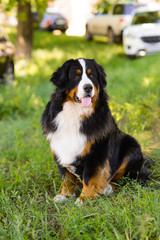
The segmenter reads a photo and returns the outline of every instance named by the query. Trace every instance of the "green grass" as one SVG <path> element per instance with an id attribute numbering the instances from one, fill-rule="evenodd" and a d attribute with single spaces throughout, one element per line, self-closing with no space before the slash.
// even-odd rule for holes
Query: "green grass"
<path id="1" fill-rule="evenodd" d="M 13 85 L 0 85 L 0 92 L 0 208 L 0 239 L 6 240 L 11 239 L 17 240 L 30 239 L 119 239 L 133 239 L 160 240 L 160 196 L 159 192 L 160 176 L 160 100 L 159 68 L 160 55 L 149 56 L 131 61 L 125 58 L 122 45 L 109 45 L 100 39 L 88 43 L 81 37 L 54 36 L 46 32 L 35 31 L 33 59 L 25 66 L 16 64 L 16 78 Z M 49 81 L 50 74 L 67 59 L 79 57 L 95 58 L 97 62 L 103 66 L 107 74 L 108 83 L 107 90 L 110 96 L 110 106 L 120 128 L 136 137 L 140 144 L 145 155 L 156 159 L 156 166 L 152 168 L 153 174 L 153 181 L 148 182 L 148 186 L 143 186 L 135 181 L 124 179 L 119 183 L 117 191 L 109 196 L 100 196 L 94 201 L 80 208 L 74 205 L 74 198 L 62 204 L 56 204 L 53 199 L 54 195 L 60 191 L 61 183 L 56 165 L 50 151 L 49 145 L 42 134 L 40 119 L 44 108 L 54 88 Z M 8 30 L 13 42 L 15 38 L 15 30 Z"/>

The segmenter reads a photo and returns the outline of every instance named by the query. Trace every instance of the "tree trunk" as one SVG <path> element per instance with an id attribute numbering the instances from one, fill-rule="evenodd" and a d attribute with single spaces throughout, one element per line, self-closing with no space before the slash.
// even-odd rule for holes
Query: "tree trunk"
<path id="1" fill-rule="evenodd" d="M 31 5 L 29 1 L 23 1 L 19 0 L 18 3 L 18 29 L 16 43 L 16 58 L 24 58 L 31 59 L 32 45 L 33 34 L 32 21 L 33 23 L 32 18 Z"/>

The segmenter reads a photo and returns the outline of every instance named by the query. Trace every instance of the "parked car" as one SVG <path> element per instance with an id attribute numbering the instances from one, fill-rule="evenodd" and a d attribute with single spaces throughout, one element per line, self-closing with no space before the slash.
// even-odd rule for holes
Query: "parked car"
<path id="1" fill-rule="evenodd" d="M 55 12 L 54 8 L 48 8 L 47 7 L 46 12 L 43 17 L 41 22 L 40 23 L 40 28 L 44 30 L 51 31 L 55 30 L 59 30 L 63 32 L 65 32 L 68 28 L 68 26 L 66 18 L 61 15 L 60 13 L 56 12 Z"/>
<path id="2" fill-rule="evenodd" d="M 133 12 L 132 20 L 131 25 L 126 28 L 123 34 L 123 42 L 124 50 L 126 55 L 131 58 L 135 58 L 137 56 L 143 56 L 147 54 L 151 54 L 153 53 L 160 52 L 160 5 L 155 4 L 153 5 L 149 5 L 138 9 Z"/>
<path id="3" fill-rule="evenodd" d="M 12 82 L 14 79 L 14 61 L 15 47 L 11 42 L 9 39 L 8 35 L 7 35 L 2 27 L 0 27 L 0 83 L 8 82 Z"/>
<path id="4" fill-rule="evenodd" d="M 86 28 L 85 39 L 87 40 L 91 40 L 94 35 L 99 35 L 108 36 L 108 41 L 109 43 L 122 41 L 122 33 L 125 28 L 130 24 L 131 20 L 131 12 L 136 8 L 140 6 L 142 6 L 143 5 L 135 2 L 130 2 L 128 3 L 118 3 L 114 5 L 110 5 L 110 9 L 111 9 L 107 14 L 106 12 L 95 14 L 91 19 L 90 18 L 86 24 Z"/>

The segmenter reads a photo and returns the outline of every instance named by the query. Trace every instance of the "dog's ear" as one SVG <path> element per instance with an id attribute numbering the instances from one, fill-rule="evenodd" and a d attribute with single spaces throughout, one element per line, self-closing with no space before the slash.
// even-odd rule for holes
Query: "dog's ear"
<path id="1" fill-rule="evenodd" d="M 106 78 L 106 73 L 104 71 L 103 67 L 101 65 L 97 64 L 95 60 L 94 59 L 92 60 L 94 65 L 95 66 L 98 73 L 99 79 L 99 83 L 102 88 L 106 87 L 107 83 Z"/>
<path id="2" fill-rule="evenodd" d="M 50 81 L 62 92 L 67 90 L 68 78 L 68 74 L 69 68 L 72 62 L 75 62 L 73 61 L 75 60 L 71 59 L 67 61 L 52 74 Z"/>

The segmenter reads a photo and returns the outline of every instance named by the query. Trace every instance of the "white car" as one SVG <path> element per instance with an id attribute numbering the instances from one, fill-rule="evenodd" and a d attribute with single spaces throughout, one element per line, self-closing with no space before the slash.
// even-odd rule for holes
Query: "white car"
<path id="1" fill-rule="evenodd" d="M 123 33 L 123 44 L 124 50 L 126 55 L 131 58 L 135 58 L 137 56 L 144 56 L 147 54 L 151 54 L 155 53 L 160 52 L 160 5 L 154 4 L 155 5 L 150 5 L 143 7 L 141 7 L 134 11 L 133 14 L 131 25 L 126 28 Z"/>
<path id="2" fill-rule="evenodd" d="M 95 15 L 87 21 L 86 26 L 85 40 L 91 40 L 95 34 L 96 35 L 108 36 L 108 42 L 110 43 L 114 42 L 118 42 L 122 40 L 122 33 L 124 29 L 125 28 L 130 24 L 131 20 L 131 12 L 135 9 L 143 5 L 135 2 L 125 2 L 127 3 L 108 4 L 109 6 L 108 8 L 110 9 L 107 15 L 104 9 L 104 13 L 100 13 Z"/>

